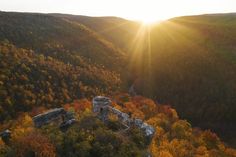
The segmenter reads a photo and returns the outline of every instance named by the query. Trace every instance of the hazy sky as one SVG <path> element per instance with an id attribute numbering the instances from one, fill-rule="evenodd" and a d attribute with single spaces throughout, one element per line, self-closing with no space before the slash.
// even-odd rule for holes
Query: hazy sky
<path id="1" fill-rule="evenodd" d="M 213 13 L 236 12 L 236 0 L 36 0 L 0 0 L 0 10 L 5 11 L 43 12 L 46 13 L 65 13 L 82 15 L 95 16 L 117 16 L 130 19 L 150 21 L 164 19 L 176 16 L 196 14 Z"/>

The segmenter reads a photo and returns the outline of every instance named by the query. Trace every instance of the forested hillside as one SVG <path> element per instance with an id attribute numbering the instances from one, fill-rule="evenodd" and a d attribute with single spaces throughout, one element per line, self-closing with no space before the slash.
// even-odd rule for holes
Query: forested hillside
<path id="1" fill-rule="evenodd" d="M 108 34 L 103 34 L 104 37 L 111 35 L 107 39 L 109 40 L 114 34 L 120 38 L 124 43 L 129 57 L 129 69 L 133 72 L 129 78 L 135 83 L 136 92 L 153 98 L 159 102 L 169 104 L 176 108 L 181 117 L 188 118 L 194 125 L 212 129 L 218 132 L 223 137 L 227 136 L 227 140 L 233 140 L 235 135 L 236 128 L 234 124 L 236 120 L 235 111 L 236 113 L 236 92 L 236 64 L 236 48 L 235 44 L 236 38 L 236 14 L 219 14 L 179 17 L 168 20 L 158 24 L 154 24 L 150 26 L 139 25 L 135 26 L 130 24 L 125 28 L 130 29 L 129 37 L 123 35 L 111 29 Z M 107 27 L 107 21 L 101 20 L 97 20 L 99 27 L 93 28 L 92 20 L 85 21 L 86 17 L 78 17 L 76 21 L 80 22 L 96 31 L 109 30 Z M 121 44 L 113 39 L 114 44 L 120 45 Z"/>
<path id="2" fill-rule="evenodd" d="M 175 108 L 181 117 L 190 121 L 192 125 L 214 130 L 222 137 L 232 144 L 235 138 L 236 86 L 236 48 L 235 44 L 236 38 L 236 14 L 223 14 L 181 17 L 168 20 L 161 23 L 148 26 L 115 17 L 91 17 L 56 14 L 14 13 L 0 12 L 0 68 L 0 117 L 1 121 L 16 118 L 18 112 L 29 111 L 35 106 L 55 107 L 78 98 L 86 97 L 88 98 L 98 94 L 110 94 L 116 91 L 128 90 L 132 83 L 136 93 L 152 98 L 159 103 L 168 104 Z"/>
<path id="3" fill-rule="evenodd" d="M 112 44 L 112 43 L 105 40 L 96 33 L 88 28 L 81 24 L 76 23 L 46 14 L 36 14 L 18 13 L 14 13 L 0 12 L 0 40 L 4 40 L 6 39 L 11 43 L 18 47 L 22 48 L 31 49 L 38 53 L 53 57 L 58 59 L 66 63 L 69 63 L 74 65 L 78 65 L 76 58 L 78 56 L 82 56 L 92 61 L 93 64 L 99 64 L 105 66 L 109 69 L 116 70 L 121 70 L 120 65 L 124 65 L 125 62 L 124 53 Z"/>
<path id="4" fill-rule="evenodd" d="M 139 128 L 134 126 L 126 130 L 121 130 L 119 120 L 114 116 L 110 116 L 108 122 L 104 123 L 93 114 L 91 110 L 92 105 L 90 101 L 86 99 L 77 100 L 72 103 L 67 104 L 62 106 L 67 110 L 74 114 L 78 122 L 72 125 L 64 132 L 59 129 L 57 123 L 52 123 L 39 128 L 35 128 L 31 117 L 46 110 L 42 108 L 36 108 L 28 113 L 22 113 L 20 117 L 16 120 L 6 123 L 0 127 L 0 129 L 9 128 L 12 132 L 11 139 L 6 143 L 0 139 L 0 156 L 9 156 L 30 157 L 34 156 L 41 157 L 62 157 L 66 156 L 71 157 L 92 157 L 96 156 L 101 157 L 145 157 L 150 155 L 154 157 L 200 157 L 204 156 L 211 157 L 236 157 L 236 151 L 224 145 L 216 135 L 208 130 L 204 131 L 197 128 L 192 128 L 190 124 L 185 120 L 179 119 L 175 110 L 165 105 L 155 104 L 152 100 L 140 96 L 132 97 L 126 94 L 116 94 L 113 98 L 113 106 L 125 112 L 130 112 L 133 117 L 138 117 L 143 119 L 155 128 L 156 132 L 152 139 L 148 139 Z"/>
<path id="5" fill-rule="evenodd" d="M 112 72 L 100 66 L 95 66 L 81 57 L 77 56 L 76 61 L 80 64 L 77 66 L 70 64 L 66 64 L 63 62 L 51 57 L 46 57 L 40 53 L 40 55 L 31 50 L 17 48 L 7 42 L 1 42 L 0 45 L 0 88 L 0 121 L 9 120 L 17 116 L 19 112 L 28 111 L 37 106 L 43 106 L 49 108 L 56 107 L 63 103 L 70 102 L 75 99 L 85 97 L 89 98 L 89 97 L 101 94 L 106 94 L 118 91 L 121 84 L 120 76 L 114 72 Z"/>
<path id="6" fill-rule="evenodd" d="M 77 23 L 82 24 L 91 29 L 95 31 L 109 41 L 126 51 L 130 51 L 130 45 L 133 41 L 135 37 L 140 26 L 140 23 L 124 19 L 117 17 L 99 17 L 79 16 L 75 15 L 59 14 L 51 14 L 54 15 L 54 16 L 69 20 Z"/>
<path id="7" fill-rule="evenodd" d="M 141 76 L 140 81 L 137 86 L 140 92 L 145 94 L 154 98 L 159 102 L 171 104 L 176 109 L 180 116 L 188 119 L 195 125 L 215 130 L 223 136 L 228 136 L 229 140 L 235 137 L 236 105 L 236 81 L 236 56 L 235 52 L 236 48 L 234 41 L 236 41 L 236 16 L 232 14 L 227 15 L 211 15 L 187 17 L 183 17 L 172 19 L 152 28 L 151 29 L 150 41 L 151 48 L 149 64 L 151 68 L 146 68 L 145 73 L 150 75 L 149 79 L 146 74 Z M 150 87 L 146 86 L 147 82 L 149 82 Z"/>

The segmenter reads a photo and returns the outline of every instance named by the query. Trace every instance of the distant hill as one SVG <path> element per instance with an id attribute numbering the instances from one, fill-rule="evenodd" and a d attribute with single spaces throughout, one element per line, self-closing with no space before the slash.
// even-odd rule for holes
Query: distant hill
<path id="1" fill-rule="evenodd" d="M 94 63 L 106 66 L 108 68 L 114 70 L 119 70 L 118 67 L 124 63 L 124 53 L 112 44 L 112 43 L 105 40 L 103 38 L 93 31 L 81 24 L 76 23 L 72 21 L 66 20 L 46 14 L 28 13 L 14 13 L 0 12 L 0 40 L 4 40 L 6 39 L 13 44 L 18 47 L 36 50 L 37 53 L 43 53 L 44 55 L 54 57 L 61 60 L 66 63 L 70 63 L 75 64 L 73 60 L 77 55 L 82 56 L 90 60 Z"/>
<path id="2" fill-rule="evenodd" d="M 124 19 L 117 17 L 95 17 L 83 16 L 64 14 L 51 14 L 57 17 L 63 18 L 74 22 L 82 24 L 95 31 L 102 36 L 108 40 L 124 50 L 129 50 L 129 46 L 132 42 L 140 26 L 140 23 L 135 22 Z"/>

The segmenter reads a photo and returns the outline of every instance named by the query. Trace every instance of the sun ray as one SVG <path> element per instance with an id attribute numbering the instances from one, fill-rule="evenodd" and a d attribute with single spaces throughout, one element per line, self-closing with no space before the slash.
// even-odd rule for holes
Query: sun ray
<path id="1" fill-rule="evenodd" d="M 131 45 L 129 49 L 130 55 L 130 59 L 128 67 L 130 68 L 133 73 L 131 74 L 134 81 L 134 82 L 138 82 L 139 78 L 140 79 L 142 78 L 140 76 L 145 73 L 149 79 L 151 76 L 151 72 L 148 72 L 144 70 L 149 69 L 150 71 L 151 65 L 151 42 L 150 35 L 151 37 L 150 30 L 150 25 L 140 24 L 140 26 L 133 40 L 130 45 Z"/>

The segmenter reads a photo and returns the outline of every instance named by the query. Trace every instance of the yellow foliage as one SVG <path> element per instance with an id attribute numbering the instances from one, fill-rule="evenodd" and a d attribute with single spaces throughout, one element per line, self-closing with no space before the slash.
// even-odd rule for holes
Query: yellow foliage
<path id="1" fill-rule="evenodd" d="M 228 156 L 232 157 L 236 157 L 236 150 L 231 148 L 226 148 L 225 152 Z"/>
<path id="2" fill-rule="evenodd" d="M 33 126 L 33 121 L 31 117 L 27 114 L 26 114 L 23 119 L 22 122 L 22 126 L 26 127 L 30 127 Z"/>
<path id="3" fill-rule="evenodd" d="M 207 148 L 204 146 L 199 146 L 196 150 L 196 156 L 207 157 L 209 156 Z"/>
<path id="4" fill-rule="evenodd" d="M 171 109 L 172 115 L 173 120 L 178 120 L 179 118 L 177 113 L 175 109 Z"/>
<path id="5" fill-rule="evenodd" d="M 157 126 L 166 127 L 164 126 L 168 125 L 169 122 L 166 115 L 162 113 L 157 114 L 155 117 L 150 118 L 147 122 L 149 124 L 155 127 Z"/>
<path id="6" fill-rule="evenodd" d="M 111 104 L 114 105 L 112 106 L 121 111 L 123 111 L 122 107 L 119 105 L 115 103 Z"/>
<path id="7" fill-rule="evenodd" d="M 110 119 L 108 120 L 114 121 L 118 121 L 118 116 L 113 114 L 109 114 L 108 118 Z"/>
<path id="8" fill-rule="evenodd" d="M 157 137 L 156 133 L 153 138 L 149 147 L 149 149 L 151 153 L 153 156 L 153 157 L 157 157 L 156 156 L 158 153 L 158 141 L 156 140 L 159 140 Z"/>
<path id="9" fill-rule="evenodd" d="M 169 145 L 169 149 L 171 153 L 175 156 L 183 157 L 188 156 L 189 156 L 190 152 L 193 148 L 191 145 L 191 143 L 186 140 L 181 140 L 175 139 L 171 141 Z"/>
<path id="10" fill-rule="evenodd" d="M 157 156 L 153 156 L 156 157 L 173 157 L 172 154 L 165 150 L 161 151 L 160 152 Z"/>
<path id="11" fill-rule="evenodd" d="M 184 139 L 190 137 L 192 133 L 192 129 L 191 126 L 187 121 L 183 120 L 179 120 L 177 121 L 172 125 L 171 130 L 172 137 L 174 137 L 180 139 Z"/>
<path id="12" fill-rule="evenodd" d="M 34 129 L 32 118 L 27 114 L 26 114 L 23 116 L 19 119 L 18 118 L 17 124 L 13 127 L 15 128 L 11 128 L 12 132 L 12 141 L 13 141 L 32 132 L 35 128 Z"/>

